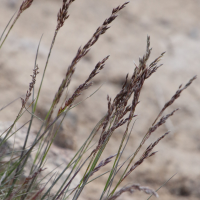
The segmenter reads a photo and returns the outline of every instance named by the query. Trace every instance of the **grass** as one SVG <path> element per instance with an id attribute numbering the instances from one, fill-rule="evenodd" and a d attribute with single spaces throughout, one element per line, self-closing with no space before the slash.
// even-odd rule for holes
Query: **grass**
<path id="1" fill-rule="evenodd" d="M 145 81 L 149 78 L 163 65 L 158 63 L 165 53 L 163 53 L 151 63 L 148 66 L 147 62 L 151 54 L 150 39 L 148 35 L 146 50 L 143 57 L 139 59 L 139 63 L 135 67 L 133 74 L 125 77 L 123 86 L 116 96 L 112 99 L 107 95 L 107 111 L 104 117 L 100 119 L 92 131 L 79 148 L 74 156 L 62 172 L 55 177 L 53 170 L 48 179 L 54 179 L 51 184 L 44 183 L 42 172 L 46 167 L 46 159 L 53 142 L 64 119 L 68 112 L 80 103 L 75 103 L 80 95 L 86 90 L 92 86 L 92 82 L 95 76 L 103 70 L 109 56 L 107 56 L 97 63 L 93 70 L 85 81 L 76 89 L 72 95 L 61 102 L 61 97 L 65 95 L 68 87 L 69 87 L 78 63 L 92 48 L 97 42 L 100 37 L 107 32 L 111 24 L 117 17 L 121 10 L 128 6 L 127 2 L 113 9 L 110 16 L 100 25 L 84 46 L 78 49 L 62 80 L 44 120 L 42 120 L 42 124 L 36 135 L 33 143 L 29 146 L 26 144 L 31 133 L 34 118 L 41 120 L 35 115 L 38 104 L 38 100 L 42 95 L 41 90 L 46 71 L 54 44 L 60 30 L 64 25 L 69 16 L 68 10 L 75 0 L 63 0 L 62 4 L 57 16 L 57 23 L 52 41 L 46 61 L 39 89 L 36 93 L 34 87 L 39 69 L 37 64 L 40 42 L 37 49 L 31 84 L 30 82 L 25 98 L 21 98 L 22 104 L 18 114 L 12 125 L 1 134 L 0 149 L 3 150 L 7 142 L 10 137 L 15 137 L 15 133 L 21 129 L 14 130 L 15 125 L 26 112 L 30 113 L 32 117 L 27 121 L 28 126 L 25 140 L 23 142 L 23 146 L 19 153 L 15 148 L 9 150 L 10 152 L 9 161 L 4 161 L 4 155 L 1 153 L 0 188 L 0 198 L 5 200 L 14 199 L 53 199 L 51 200 L 72 198 L 74 200 L 79 198 L 86 185 L 105 174 L 96 177 L 95 174 L 103 169 L 103 167 L 112 161 L 113 163 L 110 169 L 107 173 L 107 180 L 104 184 L 104 188 L 101 194 L 97 199 L 104 200 L 113 200 L 117 198 L 124 192 L 131 192 L 138 190 L 150 195 L 158 196 L 157 192 L 147 187 L 141 186 L 135 183 L 128 186 L 123 186 L 124 180 L 138 167 L 148 158 L 155 155 L 154 147 L 164 138 L 170 133 L 165 133 L 154 142 L 152 143 L 142 152 L 142 148 L 151 135 L 171 117 L 173 116 L 178 109 L 164 115 L 164 111 L 176 101 L 184 90 L 196 79 L 196 76 L 190 79 L 184 87 L 180 86 L 175 93 L 163 107 L 144 135 L 139 145 L 134 152 L 131 152 L 129 157 L 125 162 L 121 163 L 121 159 L 133 128 L 134 121 L 137 117 L 135 113 L 136 108 L 140 100 L 140 94 L 143 88 Z M 6 43 L 6 39 L 22 13 L 32 5 L 33 0 L 25 0 L 22 3 L 17 14 L 13 16 L 7 25 L 0 38 L 0 50 Z M 113 133 L 122 125 L 124 129 L 118 150 L 115 154 L 101 160 L 102 154 L 112 138 Z M 53 193 L 53 189 L 61 177 L 68 170 L 70 171 L 68 175 L 57 191 Z M 85 170 L 78 185 L 72 189 L 69 189 L 74 179 L 83 170 L 83 166 Z M 93 143 L 95 137 L 99 137 L 96 147 Z M 28 175 L 24 175 L 24 171 L 28 167 Z M 136 157 L 140 151 L 141 156 L 136 161 Z M 57 113 L 54 109 L 59 106 Z M 55 125 L 59 119 L 59 126 Z M 117 174 L 121 174 L 120 178 L 117 178 Z M 6 106 L 0 109 L 6 109 Z"/>

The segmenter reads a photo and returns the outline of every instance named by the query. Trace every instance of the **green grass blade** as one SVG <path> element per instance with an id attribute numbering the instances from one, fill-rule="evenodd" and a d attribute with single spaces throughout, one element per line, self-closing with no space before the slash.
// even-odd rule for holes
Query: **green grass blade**
<path id="1" fill-rule="evenodd" d="M 6 30 L 11 22 L 13 18 L 16 13 L 17 12 L 15 12 L 10 19 L 2 33 L 0 37 L 0 42 Z"/>

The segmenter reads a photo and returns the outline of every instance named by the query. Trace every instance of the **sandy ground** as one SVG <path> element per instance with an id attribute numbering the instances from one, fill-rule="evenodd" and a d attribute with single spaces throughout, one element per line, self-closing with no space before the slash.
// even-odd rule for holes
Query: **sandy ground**
<path id="1" fill-rule="evenodd" d="M 106 112 L 107 106 L 106 99 L 107 93 L 114 99 L 127 73 L 133 73 L 134 63 L 138 64 L 138 58 L 144 54 L 146 46 L 146 36 L 150 35 L 153 49 L 150 61 L 152 61 L 163 52 L 167 51 L 162 61 L 163 65 L 150 79 L 146 81 L 136 113 L 138 118 L 123 158 L 128 157 L 136 148 L 145 133 L 166 101 L 170 99 L 180 85 L 185 83 L 192 77 L 199 74 L 200 52 L 199 48 L 200 44 L 200 0 L 134 0 L 130 4 L 122 11 L 106 34 L 102 36 L 89 53 L 77 66 L 70 89 L 70 93 L 85 80 L 97 62 L 106 56 L 111 55 L 104 69 L 96 78 L 93 87 L 83 94 L 80 99 L 84 99 L 104 83 L 100 90 L 86 101 L 71 111 L 69 118 L 72 122 L 66 122 L 63 128 L 65 130 L 69 128 L 73 131 L 72 135 L 62 135 L 66 140 L 75 135 L 75 146 L 79 147 L 97 122 Z M 124 184 L 131 183 L 138 183 L 156 189 L 177 172 L 176 176 L 159 191 L 160 199 L 165 200 L 172 199 L 188 199 L 193 200 L 200 199 L 200 125 L 199 121 L 200 115 L 200 99 L 199 82 L 198 78 L 192 86 L 188 88 L 168 111 L 169 112 L 178 107 L 180 110 L 164 127 L 160 129 L 150 138 L 149 143 L 153 141 L 162 134 L 170 129 L 172 133 L 156 147 L 157 155 L 143 163 Z M 36 50 L 40 38 L 43 33 L 38 62 L 40 73 L 36 79 L 40 80 L 56 25 L 56 16 L 61 4 L 61 0 L 34 0 L 33 5 L 22 14 L 1 50 L 0 59 L 0 90 L 1 94 L 0 107 L 2 107 L 14 99 L 25 95 L 33 68 Z M 46 113 L 59 86 L 68 66 L 75 55 L 78 48 L 86 43 L 100 24 L 111 14 L 111 9 L 125 2 L 121 0 L 76 0 L 69 9 L 70 16 L 59 33 L 54 46 L 48 67 L 39 103 L 38 114 L 41 118 Z M 22 1 L 12 0 L 0 0 L 0 32 L 2 32 L 8 21 Z M 98 194 L 102 192 L 105 177 L 88 186 L 82 197 L 86 199 L 97 199 Z M 12 121 L 16 116 L 21 104 L 20 99 L 0 113 L 0 121 Z M 113 137 L 102 158 L 115 154 L 117 150 L 117 143 L 124 129 L 120 129 Z M 147 196 L 137 193 L 120 197 L 119 199 L 147 199 Z M 36 91 L 39 85 L 39 80 L 36 84 Z"/>

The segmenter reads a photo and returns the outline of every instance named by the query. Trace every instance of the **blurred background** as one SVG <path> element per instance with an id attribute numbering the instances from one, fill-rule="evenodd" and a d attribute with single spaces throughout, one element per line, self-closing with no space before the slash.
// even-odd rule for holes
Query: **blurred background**
<path id="1" fill-rule="evenodd" d="M 166 54 L 162 60 L 163 65 L 145 84 L 136 113 L 138 117 L 125 153 L 124 158 L 128 157 L 137 147 L 143 136 L 150 126 L 166 101 L 168 101 L 178 88 L 180 84 L 185 84 L 195 75 L 199 75 L 200 51 L 200 0 L 133 0 L 122 10 L 110 29 L 97 42 L 86 57 L 79 62 L 69 90 L 70 95 L 85 80 L 98 61 L 102 60 L 105 56 L 110 55 L 103 71 L 95 78 L 94 86 L 84 93 L 78 100 L 83 100 L 103 84 L 98 92 L 71 111 L 64 124 L 60 135 L 61 141 L 66 140 L 72 141 L 73 145 L 61 144 L 59 138 L 56 145 L 75 150 L 79 147 L 95 125 L 107 111 L 107 93 L 113 99 L 121 87 L 127 73 L 132 74 L 134 69 L 134 63 L 138 64 L 138 59 L 145 53 L 147 35 L 151 35 L 151 47 L 153 48 L 149 63 L 166 50 Z M 126 183 L 137 183 L 156 189 L 176 173 L 178 174 L 158 191 L 161 199 L 188 199 L 193 200 L 200 199 L 200 122 L 200 98 L 199 79 L 197 79 L 181 96 L 167 112 L 168 113 L 177 108 L 181 109 L 170 120 L 151 137 L 148 144 L 170 129 L 172 133 L 160 143 L 156 148 L 159 152 L 136 169 Z M 39 85 L 56 25 L 57 13 L 62 4 L 62 0 L 34 0 L 32 6 L 21 15 L 1 50 L 0 59 L 0 91 L 1 95 L 0 102 L 0 108 L 17 98 L 25 96 L 31 77 L 36 52 L 40 37 L 43 35 L 38 58 L 38 64 L 40 73 L 37 78 L 36 91 Z M 79 47 L 84 45 L 105 19 L 109 17 L 113 8 L 125 2 L 121 0 L 76 0 L 69 8 L 69 18 L 59 32 L 54 46 L 47 70 L 37 112 L 38 116 L 44 117 L 63 78 L 69 65 L 74 57 Z M 0 34 L 2 32 L 11 17 L 21 4 L 22 0 L 0 0 Z M 21 105 L 21 101 L 19 100 L 0 113 L 0 121 L 4 122 L 14 120 Z M 101 179 L 87 188 L 87 193 L 83 195 L 83 199 L 96 199 L 98 193 L 102 191 L 105 178 Z M 124 129 L 120 129 L 114 135 L 102 159 L 117 152 L 117 143 Z M 122 196 L 118 199 L 147 198 L 138 192 Z"/>

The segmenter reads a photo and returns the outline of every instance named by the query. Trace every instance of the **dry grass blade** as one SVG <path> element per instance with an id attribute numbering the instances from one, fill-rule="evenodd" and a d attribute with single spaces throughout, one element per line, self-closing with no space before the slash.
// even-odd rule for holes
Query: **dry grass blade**
<path id="1" fill-rule="evenodd" d="M 104 199 L 105 200 L 113 200 L 117 199 L 120 195 L 126 192 L 134 193 L 136 190 L 141 191 L 142 191 L 147 194 L 153 195 L 157 197 L 159 197 L 157 193 L 153 190 L 148 187 L 141 186 L 138 184 L 133 184 L 133 185 L 125 187 L 124 187 L 117 192 L 112 196 L 108 198 Z"/>

